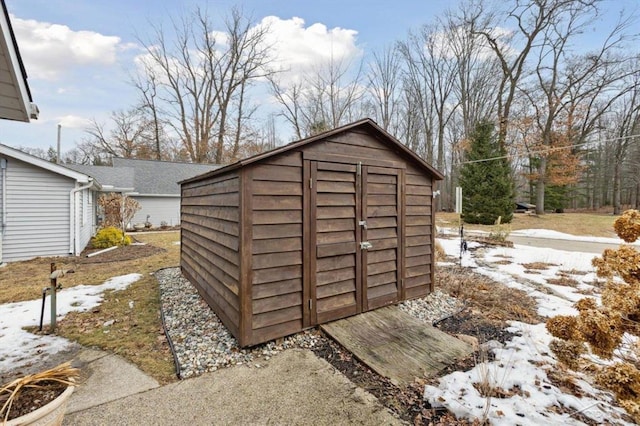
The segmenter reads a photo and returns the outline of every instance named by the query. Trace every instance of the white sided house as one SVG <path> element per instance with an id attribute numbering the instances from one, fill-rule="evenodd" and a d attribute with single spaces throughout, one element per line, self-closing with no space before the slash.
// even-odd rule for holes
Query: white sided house
<path id="1" fill-rule="evenodd" d="M 0 144 L 0 215 L 1 221 L 0 246 L 0 263 L 24 260 L 40 256 L 58 256 L 79 255 L 88 243 L 95 230 L 95 218 L 94 209 L 95 191 L 100 189 L 99 183 L 89 176 Z"/>
<path id="2" fill-rule="evenodd" d="M 75 165 L 70 164 L 65 166 L 93 177 L 102 184 L 104 192 L 114 192 L 123 193 L 139 202 L 141 208 L 135 215 L 128 225 L 143 224 L 149 221 L 155 228 L 162 225 L 175 226 L 180 224 L 180 187 L 177 182 L 217 169 L 222 166 L 211 164 L 200 164 L 151 160 L 129 159 L 114 157 L 112 161 L 113 166 Z"/>

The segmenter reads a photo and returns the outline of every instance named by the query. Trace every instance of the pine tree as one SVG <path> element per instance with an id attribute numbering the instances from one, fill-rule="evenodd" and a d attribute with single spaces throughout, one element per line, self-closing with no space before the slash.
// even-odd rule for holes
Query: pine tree
<path id="1" fill-rule="evenodd" d="M 509 161 L 505 158 L 499 158 L 487 161 L 478 161 L 505 156 L 505 149 L 500 147 L 494 133 L 494 125 L 488 121 L 482 121 L 477 123 L 474 131 L 471 136 L 470 147 L 467 153 L 467 162 L 462 167 L 460 180 L 463 193 L 463 211 L 462 218 L 467 223 L 494 224 L 499 216 L 502 223 L 508 223 L 512 221 L 514 205 L 514 191 Z"/>

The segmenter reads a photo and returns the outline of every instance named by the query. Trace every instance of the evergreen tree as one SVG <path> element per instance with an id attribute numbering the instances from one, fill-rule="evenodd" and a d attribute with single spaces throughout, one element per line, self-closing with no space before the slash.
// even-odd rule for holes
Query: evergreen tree
<path id="1" fill-rule="evenodd" d="M 512 221 L 514 206 L 514 194 L 512 177 L 508 159 L 502 158 L 486 161 L 478 161 L 505 156 L 505 151 L 499 144 L 494 132 L 494 125 L 488 121 L 482 121 L 477 123 L 474 131 L 471 135 L 471 144 L 467 154 L 467 162 L 462 166 L 460 181 L 463 192 L 463 211 L 462 218 L 467 223 L 494 224 L 499 216 L 502 223 L 508 223 Z"/>

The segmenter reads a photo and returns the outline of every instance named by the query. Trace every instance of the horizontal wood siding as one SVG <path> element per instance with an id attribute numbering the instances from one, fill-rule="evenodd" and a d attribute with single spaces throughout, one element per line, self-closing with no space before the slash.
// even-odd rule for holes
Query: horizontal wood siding
<path id="1" fill-rule="evenodd" d="M 70 192 L 75 186 L 75 180 L 12 158 L 7 158 L 7 171 L 6 206 L 7 224 L 3 238 L 2 262 L 7 262 L 24 260 L 39 256 L 66 256 L 70 254 Z"/>
<path id="2" fill-rule="evenodd" d="M 303 174 L 301 154 L 294 152 L 261 162 L 251 168 L 252 181 L 251 188 L 252 223 L 251 256 L 252 271 L 251 276 L 251 345 L 303 330 L 303 255 L 302 178 Z"/>
<path id="3" fill-rule="evenodd" d="M 360 186 L 355 165 L 338 165 L 319 161 L 311 175 L 315 175 L 316 199 L 315 211 L 310 214 L 315 218 L 315 235 L 311 237 L 314 243 L 315 255 L 315 288 L 316 300 L 315 305 L 317 324 L 356 314 L 359 310 L 361 296 L 358 269 L 360 268 L 358 244 L 360 230 L 357 221 L 360 205 L 358 198 Z"/>
<path id="4" fill-rule="evenodd" d="M 432 209 L 432 188 L 433 182 L 432 178 L 413 165 L 409 165 L 406 170 L 405 183 L 405 201 L 406 205 L 404 249 L 405 255 L 405 275 L 404 279 L 405 293 L 405 299 L 409 299 L 424 296 L 430 292 L 432 287 Z"/>
<path id="5" fill-rule="evenodd" d="M 131 196 L 139 203 L 141 208 L 134 216 L 131 221 L 131 225 L 138 223 L 145 223 L 147 220 L 147 216 L 149 216 L 149 220 L 155 227 L 159 227 L 164 222 L 170 226 L 180 225 L 180 197 L 176 195 L 171 197 L 141 196 Z"/>
<path id="6" fill-rule="evenodd" d="M 375 167 L 367 167 L 363 178 L 366 182 L 366 189 L 363 200 L 366 207 L 366 215 L 367 229 L 363 231 L 366 235 L 366 239 L 373 246 L 364 253 L 367 279 L 367 310 L 374 309 L 400 300 L 400 256 L 401 248 L 399 244 L 401 221 L 401 189 L 397 169 L 386 169 Z"/>
<path id="7" fill-rule="evenodd" d="M 181 217 L 181 269 L 186 278 L 192 282 L 202 296 L 234 335 L 238 335 L 240 324 L 240 309 L 239 286 L 240 277 L 239 204 L 240 178 L 236 172 L 188 183 L 182 186 Z"/>

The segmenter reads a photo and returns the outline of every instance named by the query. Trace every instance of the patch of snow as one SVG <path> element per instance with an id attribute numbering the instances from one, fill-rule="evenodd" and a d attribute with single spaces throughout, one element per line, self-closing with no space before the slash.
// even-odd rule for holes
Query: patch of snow
<path id="1" fill-rule="evenodd" d="M 0 372 L 14 370 L 31 363 L 38 357 L 44 354 L 52 354 L 68 349 L 71 343 L 66 339 L 53 335 L 36 335 L 23 330 L 24 327 L 35 326 L 39 325 L 42 302 L 41 298 L 29 301 L 12 303 L 0 305 Z M 75 311 L 84 312 L 92 309 L 102 302 L 104 292 L 110 290 L 116 291 L 124 289 L 142 277 L 136 273 L 114 277 L 97 286 L 83 285 L 67 288 L 57 292 L 56 319 L 62 319 L 67 313 Z M 50 324 L 50 295 L 45 302 L 43 327 Z"/>
<path id="2" fill-rule="evenodd" d="M 587 417 L 596 423 L 629 424 L 622 419 L 626 412 L 616 405 L 611 394 L 597 389 L 590 384 L 588 377 L 576 372 L 565 372 L 583 395 L 579 397 L 566 393 L 549 380 L 546 372 L 557 368 L 557 362 L 549 347 L 552 337 L 547 331 L 544 323 L 533 325 L 513 321 L 508 330 L 519 335 L 500 348 L 491 349 L 496 357 L 493 361 L 480 362 L 468 372 L 455 372 L 440 378 L 437 386 L 426 386 L 424 396 L 432 405 L 445 407 L 457 416 L 472 419 L 487 419 L 493 425 L 529 425 L 582 424 L 578 415 Z M 591 264 L 594 254 L 556 250 L 526 246 L 517 246 L 513 248 L 501 247 L 469 252 L 463 256 L 463 265 L 473 265 L 474 270 L 508 287 L 522 290 L 536 300 L 538 314 L 544 317 L 578 314 L 572 304 L 584 297 L 593 297 L 600 302 L 600 289 L 591 285 L 596 278 L 595 269 Z M 484 398 L 474 384 L 489 383 L 509 393 L 507 398 Z M 446 253 L 457 257 L 459 253 L 459 239 L 439 240 Z M 575 287 L 548 283 L 549 279 L 558 277 L 560 270 L 578 282 Z M 545 269 L 529 270 L 523 264 L 537 262 L 549 264 Z M 632 352 L 619 350 L 614 353 L 616 359 L 633 356 Z M 594 362 L 604 365 L 614 363 L 590 355 Z M 624 335 L 629 347 L 638 340 L 635 336 Z M 579 290 L 594 291 L 593 295 L 580 294 Z"/>
<path id="3" fill-rule="evenodd" d="M 548 379 L 547 371 L 556 368 L 556 362 L 548 348 L 552 338 L 543 324 L 532 325 L 514 321 L 507 330 L 518 334 L 501 349 L 494 349 L 495 361 L 481 362 L 468 372 L 456 372 L 440 378 L 438 386 L 425 386 L 424 397 L 434 406 L 442 406 L 454 413 L 457 417 L 473 419 L 487 419 L 493 425 L 509 425 L 520 424 L 525 425 L 584 424 L 570 415 L 578 412 L 598 423 L 606 420 L 620 424 L 628 424 L 620 418 L 625 412 L 620 408 L 613 405 L 609 394 L 597 390 L 579 377 L 574 380 L 585 394 L 581 398 L 565 393 Z M 474 385 L 484 384 L 505 391 L 511 396 L 504 398 L 488 398 L 483 396 Z M 564 410 L 556 409 L 564 406 Z"/>

